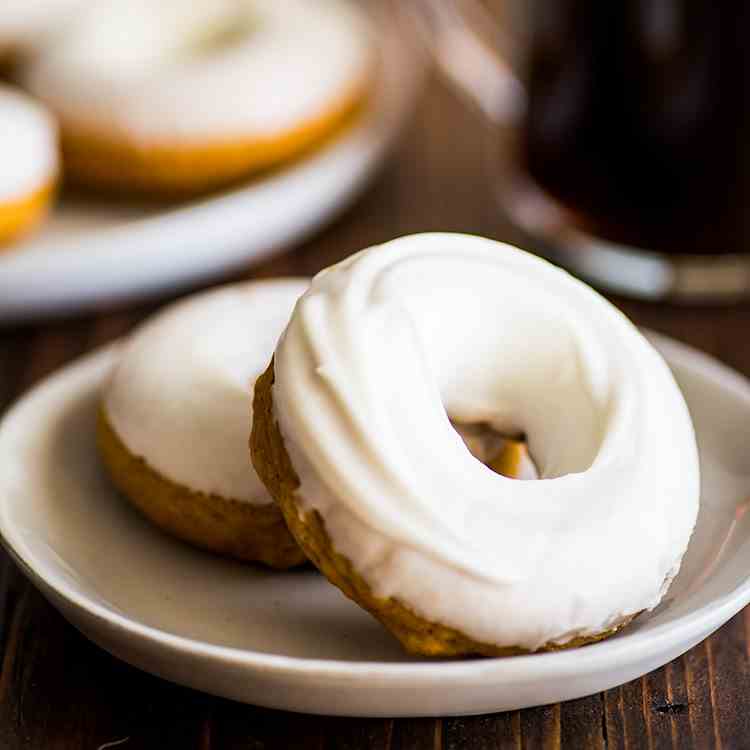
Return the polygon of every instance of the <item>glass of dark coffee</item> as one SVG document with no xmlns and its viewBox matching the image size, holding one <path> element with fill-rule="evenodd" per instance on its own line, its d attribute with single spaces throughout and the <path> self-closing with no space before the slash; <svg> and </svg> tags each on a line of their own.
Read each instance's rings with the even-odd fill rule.
<svg viewBox="0 0 750 750">
<path fill-rule="evenodd" d="M 499 153 L 491 157 L 493 180 L 503 210 L 526 236 L 529 246 L 601 287 L 635 296 L 678 301 L 724 301 L 750 298 L 750 49 L 750 5 L 739 0 L 531 0 L 494 0 L 495 7 L 472 0 L 411 0 L 410 8 L 441 67 L 484 113 Z"/>
</svg>

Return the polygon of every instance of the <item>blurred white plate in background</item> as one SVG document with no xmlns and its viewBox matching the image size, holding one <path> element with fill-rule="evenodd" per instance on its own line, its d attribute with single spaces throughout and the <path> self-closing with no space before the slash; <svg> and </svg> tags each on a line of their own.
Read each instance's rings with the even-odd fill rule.
<svg viewBox="0 0 750 750">
<path fill-rule="evenodd" d="M 76 200 L 63 200 L 42 230 L 9 252 L 0 254 L 0 323 L 26 321 L 55 314 L 71 313 L 151 296 L 221 275 L 304 239 L 350 204 L 384 156 L 406 117 L 420 81 L 420 61 L 390 17 L 379 11 L 378 30 L 381 43 L 381 71 L 369 108 L 355 124 L 324 147 L 289 166 L 234 189 L 183 206 L 147 209 L 125 203 Z"/>
<path fill-rule="evenodd" d="M 373 619 L 312 570 L 279 573 L 226 560 L 193 549 L 158 532 L 113 491 L 100 466 L 93 441 L 100 386 L 116 356 L 116 349 L 108 348 L 76 362 L 41 384 L 9 412 L 0 426 L 0 533 L 7 548 L 40 590 L 68 620 L 99 645 L 129 663 L 176 682 L 227 697 L 269 707 L 326 714 L 388 716 L 472 714 L 519 708 L 580 697 L 629 681 L 672 660 L 710 634 L 750 601 L 750 480 L 747 447 L 750 443 L 750 386 L 747 380 L 695 350 L 661 337 L 653 339 L 674 370 L 695 422 L 701 460 L 702 498 L 698 523 L 681 571 L 661 605 L 612 638 L 581 649 L 499 659 L 427 660 L 405 655 L 395 640 Z"/>
</svg>

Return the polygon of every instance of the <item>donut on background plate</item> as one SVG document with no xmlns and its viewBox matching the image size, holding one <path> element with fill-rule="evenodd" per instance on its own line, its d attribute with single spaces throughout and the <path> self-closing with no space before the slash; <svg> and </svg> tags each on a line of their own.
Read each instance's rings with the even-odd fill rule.
<svg viewBox="0 0 750 750">
<path fill-rule="evenodd" d="M 256 384 L 251 449 L 255 469 L 284 512 L 290 530 L 308 556 L 336 586 L 380 620 L 411 652 L 428 655 L 508 654 L 583 645 L 612 634 L 660 602 L 679 568 L 695 523 L 699 498 L 699 470 L 695 437 L 685 402 L 665 362 L 633 325 L 600 295 L 545 261 L 507 245 L 467 235 L 427 234 L 407 237 L 363 251 L 317 275 L 297 305 L 270 364 Z M 506 435 L 525 435 L 541 479 L 518 482 L 499 475 L 472 453 L 454 425 L 474 425 Z"/>
<path fill-rule="evenodd" d="M 102 396 L 98 433 L 99 450 L 112 480 L 136 508 L 163 530 L 196 546 L 243 560 L 259 561 L 276 568 L 286 568 L 305 562 L 305 557 L 288 532 L 281 513 L 247 461 L 253 383 L 265 365 L 298 297 L 307 289 L 307 279 L 282 279 L 231 285 L 193 296 L 169 307 L 136 329 L 123 344 L 121 354 Z"/>
<path fill-rule="evenodd" d="M 9 86 L 0 85 L 0 249 L 34 228 L 45 216 L 54 195 L 58 172 L 58 154 L 57 129 L 53 119 L 42 106 L 21 92 Z"/>
<path fill-rule="evenodd" d="M 105 0 L 91 5 L 66 32 L 38 53 L 21 75 L 26 86 L 60 116 L 65 167 L 72 180 L 94 187 L 167 196 L 194 193 L 222 186 L 254 172 L 294 157 L 342 125 L 364 100 L 373 72 L 374 60 L 369 29 L 362 13 L 349 0 L 180 0 Z"/>
</svg>

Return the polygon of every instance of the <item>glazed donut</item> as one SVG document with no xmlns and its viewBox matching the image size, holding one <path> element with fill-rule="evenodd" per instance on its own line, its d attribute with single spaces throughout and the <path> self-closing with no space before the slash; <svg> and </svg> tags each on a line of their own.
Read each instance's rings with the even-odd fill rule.
<svg viewBox="0 0 750 750">
<path fill-rule="evenodd" d="M 8 86 L 0 85 L 0 246 L 6 245 L 37 225 L 46 213 L 52 199 L 58 171 L 58 153 L 56 124 L 44 108 L 21 92 Z"/>
<path fill-rule="evenodd" d="M 323 573 L 395 634 L 409 651 L 426 655 L 507 654 L 582 645 L 615 632 L 642 611 L 656 607 L 677 572 L 697 517 L 699 474 L 695 437 L 685 402 L 663 359 L 623 315 L 594 291 L 543 260 L 507 245 L 463 234 L 426 234 L 406 237 L 361 252 L 317 275 L 296 307 L 270 365 L 256 385 L 251 447 L 255 469 L 279 504 L 298 543 Z M 484 425 L 501 434 L 525 436 L 541 480 L 517 482 L 495 473 L 469 451 L 453 425 Z"/>
<path fill-rule="evenodd" d="M 108 0 L 92 5 L 74 26 L 39 53 L 22 75 L 26 86 L 60 116 L 65 167 L 74 181 L 99 187 L 167 195 L 202 191 L 220 186 L 298 154 L 343 124 L 362 102 L 369 86 L 374 64 L 369 29 L 364 15 L 349 0 L 167 0 L 157 3 L 146 0 Z"/>
<path fill-rule="evenodd" d="M 263 369 L 298 297 L 307 289 L 308 280 L 290 279 L 232 285 L 197 295 L 168 308 L 140 327 L 126 341 L 102 397 L 98 434 L 100 453 L 113 481 L 138 510 L 165 531 L 199 547 L 239 559 L 260 561 L 274 567 L 288 568 L 306 559 L 287 531 L 281 514 L 246 460 L 254 379 Z"/>
</svg>

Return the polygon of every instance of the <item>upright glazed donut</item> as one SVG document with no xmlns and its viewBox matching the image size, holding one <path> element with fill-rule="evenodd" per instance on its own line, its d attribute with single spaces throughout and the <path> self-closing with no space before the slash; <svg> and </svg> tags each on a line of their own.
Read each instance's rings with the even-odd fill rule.
<svg viewBox="0 0 750 750">
<path fill-rule="evenodd" d="M 0 85 L 0 246 L 9 243 L 30 230 L 39 223 L 47 211 L 54 193 L 58 170 L 58 148 L 56 123 L 42 106 L 21 92 L 8 86 Z"/>
<path fill-rule="evenodd" d="M 61 120 L 64 160 L 71 179 L 97 187 L 162 194 L 187 193 L 214 188 L 296 155 L 335 129 L 361 103 L 369 86 L 373 65 L 369 30 L 363 14 L 349 0 L 106 0 L 91 5 L 64 34 L 37 54 L 22 77 L 29 89 L 48 104 Z"/>
<path fill-rule="evenodd" d="M 305 279 L 285 279 L 232 285 L 196 295 L 168 308 L 137 329 L 123 345 L 121 355 L 102 396 L 98 435 L 101 455 L 113 481 L 136 508 L 165 531 L 199 547 L 239 559 L 260 561 L 277 568 L 288 568 L 306 559 L 288 532 L 280 512 L 246 460 L 253 384 L 265 365 L 298 297 L 308 287 Z"/>
<path fill-rule="evenodd" d="M 657 606 L 678 570 L 696 519 L 699 491 L 697 448 L 686 404 L 664 360 L 629 321 L 597 293 L 545 261 L 507 245 L 468 235 L 426 234 L 402 238 L 361 252 L 319 274 L 298 304 L 269 367 L 256 386 L 251 451 L 256 470 L 282 508 L 289 528 L 305 552 L 331 581 L 383 622 L 411 652 L 435 655 L 504 654 L 581 645 L 615 632 L 640 612 Z M 518 481 L 501 476 L 472 455 L 453 424 L 487 425 L 502 434 L 525 435 L 541 479 Z"/>
</svg>

